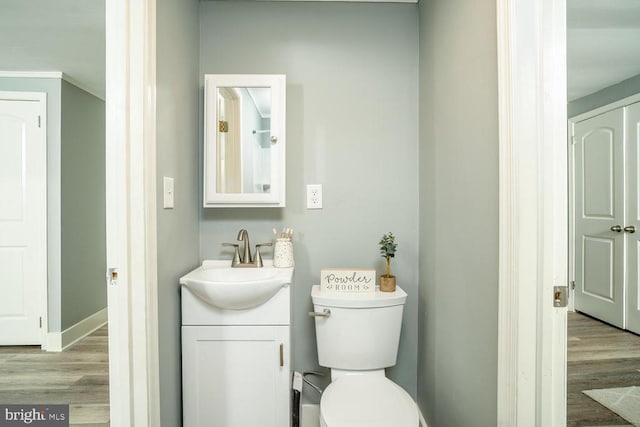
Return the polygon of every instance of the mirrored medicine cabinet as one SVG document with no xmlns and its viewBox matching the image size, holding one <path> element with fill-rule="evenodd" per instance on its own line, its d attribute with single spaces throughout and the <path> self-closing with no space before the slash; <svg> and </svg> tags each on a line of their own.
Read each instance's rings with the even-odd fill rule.
<svg viewBox="0 0 640 427">
<path fill-rule="evenodd" d="M 219 75 L 209 74 L 205 76 L 204 119 L 204 207 L 285 207 L 285 142 L 285 96 L 286 80 L 284 75 Z"/>
</svg>

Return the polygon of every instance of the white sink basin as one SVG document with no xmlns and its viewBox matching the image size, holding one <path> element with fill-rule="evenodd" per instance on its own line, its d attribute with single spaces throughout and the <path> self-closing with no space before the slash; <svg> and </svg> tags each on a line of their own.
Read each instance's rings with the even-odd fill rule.
<svg viewBox="0 0 640 427">
<path fill-rule="evenodd" d="M 205 260 L 201 266 L 181 278 L 179 282 L 208 304 L 224 309 L 242 310 L 258 306 L 269 300 L 283 287 L 287 286 L 292 282 L 293 268 L 274 268 L 271 260 L 264 260 L 264 266 L 260 268 L 231 268 L 231 260 Z"/>
</svg>

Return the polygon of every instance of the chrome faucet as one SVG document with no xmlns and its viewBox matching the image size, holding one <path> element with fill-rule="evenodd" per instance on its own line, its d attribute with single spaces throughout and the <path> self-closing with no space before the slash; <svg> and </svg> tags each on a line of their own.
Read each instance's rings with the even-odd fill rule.
<svg viewBox="0 0 640 427">
<path fill-rule="evenodd" d="M 237 239 L 238 241 L 242 241 L 244 246 L 243 253 L 240 259 L 240 264 L 252 264 L 253 260 L 251 253 L 249 237 L 248 233 L 245 229 L 241 229 L 238 234 Z"/>
<path fill-rule="evenodd" d="M 243 242 L 242 256 L 240 253 L 239 248 L 239 244 L 235 243 L 223 243 L 222 246 L 230 246 L 234 247 L 234 253 L 231 267 L 256 268 L 263 267 L 263 261 L 260 252 L 260 247 L 265 246 L 272 246 L 272 243 L 265 243 L 257 244 L 256 247 L 255 257 L 252 256 L 251 251 L 249 237 L 248 233 L 246 229 L 241 229 L 238 234 L 237 240 Z"/>
</svg>

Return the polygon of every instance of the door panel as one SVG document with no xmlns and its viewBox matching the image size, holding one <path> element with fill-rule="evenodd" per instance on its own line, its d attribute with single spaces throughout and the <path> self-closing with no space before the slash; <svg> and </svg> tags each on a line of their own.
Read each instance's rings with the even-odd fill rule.
<svg viewBox="0 0 640 427">
<path fill-rule="evenodd" d="M 615 296 L 614 264 L 615 252 L 615 239 L 611 238 L 596 238 L 588 236 L 584 236 L 583 241 L 583 250 L 584 258 L 583 269 L 584 273 L 583 280 L 583 290 L 584 294 L 595 298 L 599 298 L 611 303 L 614 302 Z"/>
<path fill-rule="evenodd" d="M 613 218 L 615 214 L 614 209 L 614 201 L 616 197 L 614 180 L 615 172 L 615 160 L 614 156 L 615 146 L 615 136 L 611 129 L 596 129 L 582 137 L 582 159 L 584 188 L 583 218 Z"/>
<path fill-rule="evenodd" d="M 624 210 L 623 129 L 624 117 L 622 109 L 617 109 L 575 124 L 574 130 L 575 140 L 575 235 L 576 275 L 575 308 L 592 316 L 619 327 L 624 327 L 624 232 L 612 231 L 612 227 L 624 227 Z"/>
<path fill-rule="evenodd" d="M 638 180 L 640 179 L 638 170 L 640 163 L 640 103 L 630 105 L 626 109 L 626 122 L 627 140 L 626 144 L 627 174 L 627 220 L 626 227 L 631 226 L 635 228 L 635 233 L 626 232 L 627 270 L 627 329 L 640 334 L 640 293 L 638 288 L 640 283 L 638 264 L 640 260 L 640 210 L 639 206 L 640 200 Z"/>
<path fill-rule="evenodd" d="M 43 296 L 46 283 L 46 144 L 43 130 L 39 126 L 39 117 L 43 107 L 39 101 L 3 99 L 0 93 L 0 192 L 3 198 L 0 204 L 0 285 L 0 345 L 42 344 L 40 316 L 42 316 Z"/>
</svg>

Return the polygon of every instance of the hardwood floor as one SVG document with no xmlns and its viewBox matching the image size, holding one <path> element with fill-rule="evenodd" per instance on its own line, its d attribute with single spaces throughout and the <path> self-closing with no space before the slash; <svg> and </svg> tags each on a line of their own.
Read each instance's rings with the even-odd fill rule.
<svg viewBox="0 0 640 427">
<path fill-rule="evenodd" d="M 567 427 L 598 426 L 631 426 L 628 422 L 584 394 L 583 390 L 615 387 L 640 386 L 640 336 L 613 327 L 582 314 L 570 312 L 568 321 L 567 406 Z"/>
<path fill-rule="evenodd" d="M 63 352 L 44 352 L 38 346 L 0 347 L 0 404 L 70 404 L 70 426 L 109 427 L 108 347 L 107 338 L 107 326 L 105 325 Z"/>
</svg>

